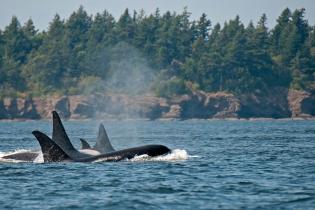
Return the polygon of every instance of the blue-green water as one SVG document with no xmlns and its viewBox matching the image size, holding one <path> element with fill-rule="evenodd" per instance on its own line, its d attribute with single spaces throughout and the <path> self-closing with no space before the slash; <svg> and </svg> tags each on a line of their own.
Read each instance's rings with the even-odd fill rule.
<svg viewBox="0 0 315 210">
<path fill-rule="evenodd" d="M 146 144 L 163 144 L 173 149 L 179 149 L 169 158 L 152 161 L 141 160 L 110 163 L 106 162 L 100 163 L 0 163 L 0 208 L 31 209 L 185 209 L 242 209 L 246 208 L 283 209 L 315 209 L 315 121 L 207 121 L 191 120 L 189 121 L 117 121 L 103 122 L 114 147 L 118 149 Z M 18 149 L 34 149 L 39 148 L 38 144 L 31 134 L 31 130 L 38 129 L 51 134 L 51 122 L 41 121 L 29 122 L 0 122 L 0 150 L 3 155 Z M 86 137 L 93 144 L 97 135 L 98 122 L 65 122 L 65 126 L 71 139 L 75 145 L 79 148 L 79 137 Z"/>
</svg>

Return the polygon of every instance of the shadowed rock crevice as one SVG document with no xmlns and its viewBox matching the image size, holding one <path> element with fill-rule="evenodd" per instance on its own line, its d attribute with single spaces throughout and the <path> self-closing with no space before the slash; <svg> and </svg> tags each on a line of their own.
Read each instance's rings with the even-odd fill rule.
<svg viewBox="0 0 315 210">
<path fill-rule="evenodd" d="M 307 98 L 302 102 L 301 107 L 302 112 L 311 116 L 315 116 L 315 110 L 314 106 L 315 102 L 315 97 L 313 96 L 314 97 Z"/>
<path fill-rule="evenodd" d="M 292 113 L 292 117 L 310 117 L 315 116 L 315 93 L 305 92 L 307 91 L 290 90 L 288 94 L 288 102 Z"/>
<path fill-rule="evenodd" d="M 258 92 L 254 94 L 253 93 L 240 95 L 239 98 L 241 102 L 239 114 L 239 117 L 244 118 L 286 118 L 291 117 L 291 113 L 289 105 L 287 95 L 288 97 L 288 90 L 283 88 L 277 88 L 275 89 L 271 89 L 267 92 L 264 93 Z"/>
</svg>

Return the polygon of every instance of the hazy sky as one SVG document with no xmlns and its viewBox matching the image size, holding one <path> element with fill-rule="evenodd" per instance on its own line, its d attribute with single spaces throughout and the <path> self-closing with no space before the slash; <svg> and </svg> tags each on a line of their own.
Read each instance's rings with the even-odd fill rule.
<svg viewBox="0 0 315 210">
<path fill-rule="evenodd" d="M 68 18 L 71 13 L 79 8 L 80 5 L 83 5 L 86 11 L 90 14 L 101 12 L 105 9 L 117 18 L 121 15 L 125 8 L 138 10 L 143 9 L 148 14 L 153 12 L 158 6 L 162 13 L 168 10 L 178 12 L 182 12 L 184 7 L 188 6 L 188 11 L 192 13 L 191 18 L 195 19 L 199 18 L 202 13 L 206 13 L 213 23 L 224 23 L 224 21 L 234 18 L 237 14 L 240 15 L 241 21 L 246 24 L 252 19 L 255 23 L 263 13 L 267 14 L 269 27 L 273 27 L 277 18 L 283 9 L 287 7 L 291 9 L 298 9 L 302 7 L 306 9 L 306 17 L 311 25 L 315 25 L 315 0 L 0 0 L 0 29 L 4 29 L 9 23 L 13 15 L 17 16 L 21 23 L 24 24 L 31 17 L 36 27 L 41 30 L 46 29 L 53 16 L 57 13 L 63 18 Z"/>
</svg>

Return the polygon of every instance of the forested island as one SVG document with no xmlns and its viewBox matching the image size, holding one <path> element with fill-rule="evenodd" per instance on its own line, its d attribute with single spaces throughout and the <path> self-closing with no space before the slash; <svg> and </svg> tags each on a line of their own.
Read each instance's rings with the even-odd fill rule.
<svg viewBox="0 0 315 210">
<path fill-rule="evenodd" d="M 15 118 L 46 118 L 47 110 L 58 109 L 66 117 L 86 117 L 122 115 L 129 117 L 162 118 L 209 118 L 270 117 L 274 118 L 291 117 L 310 117 L 315 115 L 315 27 L 310 25 L 304 17 L 305 9 L 298 9 L 291 12 L 288 8 L 282 11 L 275 26 L 269 29 L 267 25 L 267 18 L 264 13 L 258 22 L 244 25 L 238 16 L 222 25 L 212 23 L 205 13 L 197 20 L 191 20 L 189 11 L 185 8 L 181 14 L 168 11 L 163 14 L 158 9 L 152 14 L 146 14 L 142 11 L 125 11 L 117 21 L 108 11 L 91 16 L 81 7 L 68 18 L 63 20 L 57 13 L 46 30 L 40 31 L 36 29 L 31 18 L 22 26 L 15 15 L 7 27 L 0 31 L 0 119 Z"/>
</svg>

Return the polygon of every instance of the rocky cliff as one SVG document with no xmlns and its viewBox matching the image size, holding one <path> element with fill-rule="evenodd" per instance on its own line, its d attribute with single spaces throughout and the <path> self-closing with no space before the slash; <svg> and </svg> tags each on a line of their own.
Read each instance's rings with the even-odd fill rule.
<svg viewBox="0 0 315 210">
<path fill-rule="evenodd" d="M 312 93 L 304 91 L 290 90 L 288 93 L 288 102 L 290 109 L 292 117 L 299 117 L 303 118 L 314 117 L 315 115 L 315 93 Z"/>
<path fill-rule="evenodd" d="M 261 117 L 276 118 L 286 118 L 293 117 L 302 118 L 315 116 L 315 94 L 303 91 L 277 89 L 263 94 L 259 93 L 236 96 L 232 94 L 222 92 L 212 93 L 208 93 L 201 91 L 192 91 L 190 94 L 178 96 L 170 99 L 156 97 L 148 95 L 142 96 L 131 96 L 119 94 L 98 94 L 87 96 L 54 96 L 42 98 L 37 97 L 31 98 L 6 98 L 0 101 L 0 119 L 49 119 L 52 110 L 58 111 L 63 118 L 79 119 L 96 118 L 104 119 L 113 118 L 117 119 L 134 118 L 156 119 L 161 118 L 178 118 L 182 119 L 199 118 L 205 119 L 212 118 L 249 118 L 253 117 L 257 118 Z"/>
</svg>

